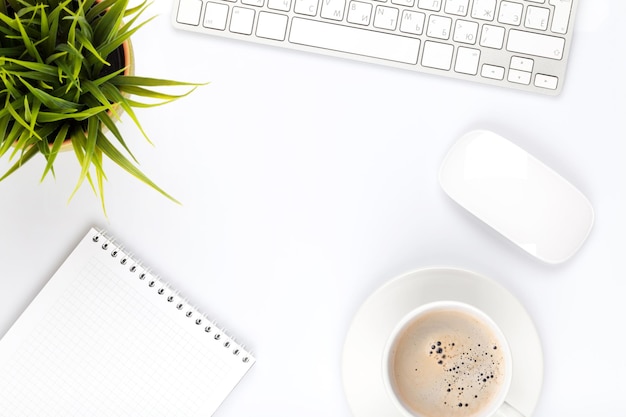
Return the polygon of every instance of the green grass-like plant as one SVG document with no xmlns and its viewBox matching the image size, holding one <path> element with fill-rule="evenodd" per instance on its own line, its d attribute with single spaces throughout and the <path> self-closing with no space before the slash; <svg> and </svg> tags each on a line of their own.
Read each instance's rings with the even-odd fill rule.
<svg viewBox="0 0 626 417">
<path fill-rule="evenodd" d="M 121 51 L 125 42 L 129 42 L 132 35 L 153 18 L 138 23 L 138 19 L 149 5 L 146 1 L 130 9 L 127 0 L 0 0 L 0 103 L 4 106 L 0 111 L 0 157 L 6 155 L 15 162 L 0 179 L 2 181 L 38 153 L 44 156 L 46 163 L 41 180 L 54 171 L 54 163 L 65 141 L 70 139 L 72 148 L 81 168 L 77 184 L 71 198 L 86 179 L 99 199 L 106 214 L 103 185 L 106 178 L 102 162 L 105 156 L 131 174 L 171 200 L 177 201 L 144 175 L 115 123 L 122 111 L 128 114 L 144 137 L 150 142 L 133 109 L 156 106 L 167 103 L 189 94 L 198 84 L 129 75 L 125 67 L 113 69 L 110 58 Z M 153 88 L 185 86 L 190 89 L 182 94 L 166 94 Z M 130 97 L 145 98 L 141 102 Z"/>
</svg>

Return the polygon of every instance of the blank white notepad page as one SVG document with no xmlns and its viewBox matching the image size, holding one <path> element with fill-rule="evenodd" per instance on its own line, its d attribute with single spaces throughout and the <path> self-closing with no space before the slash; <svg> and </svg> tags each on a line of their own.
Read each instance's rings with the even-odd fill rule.
<svg viewBox="0 0 626 417">
<path fill-rule="evenodd" d="M 165 284 L 138 265 L 122 250 L 92 229 L 0 342 L 0 414 L 15 417 L 125 416 L 176 417 L 210 416 L 253 364 L 254 358 Z"/>
</svg>

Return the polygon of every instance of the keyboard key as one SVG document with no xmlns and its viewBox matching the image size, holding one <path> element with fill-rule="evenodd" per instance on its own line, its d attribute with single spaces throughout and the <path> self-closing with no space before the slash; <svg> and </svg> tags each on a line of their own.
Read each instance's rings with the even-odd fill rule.
<svg viewBox="0 0 626 417">
<path fill-rule="evenodd" d="M 448 14 L 460 16 L 467 16 L 469 0 L 446 0 L 445 11 Z"/>
<path fill-rule="evenodd" d="M 542 74 L 537 74 L 535 78 L 535 86 L 552 90 L 556 89 L 558 85 L 558 77 Z"/>
<path fill-rule="evenodd" d="M 444 70 L 450 70 L 454 49 L 453 45 L 430 41 L 426 41 L 424 45 L 422 60 L 422 65 L 426 67 Z"/>
<path fill-rule="evenodd" d="M 509 72 L 508 77 L 508 81 L 511 82 L 521 84 L 526 84 L 524 85 L 530 84 L 531 78 L 532 73 L 524 71 L 514 70 L 516 69 L 510 69 Z"/>
<path fill-rule="evenodd" d="M 267 12 L 260 12 L 259 15 L 257 24 L 256 35 L 262 38 L 277 40 L 282 41 L 285 39 L 288 17 L 284 15 Z"/>
<path fill-rule="evenodd" d="M 516 69 L 522 71 L 532 72 L 534 64 L 534 62 L 532 59 L 514 56 L 511 59 L 510 68 L 512 69 Z"/>
<path fill-rule="evenodd" d="M 402 15 L 400 29 L 401 32 L 418 35 L 422 35 L 423 31 L 425 19 L 425 14 L 421 12 L 412 11 L 408 10 L 404 10 Z"/>
<path fill-rule="evenodd" d="M 572 0 L 549 0 L 549 4 L 555 7 L 554 12 L 552 24 L 551 28 L 552 32 L 563 34 L 567 33 L 569 24 L 570 16 L 572 5 Z"/>
<path fill-rule="evenodd" d="M 441 10 L 441 6 L 442 0 L 418 0 L 418 7 L 422 9 L 433 11 L 439 11 Z"/>
<path fill-rule="evenodd" d="M 474 0 L 474 4 L 472 10 L 471 16 L 476 19 L 482 20 L 493 21 L 495 16 L 496 0 Z"/>
<path fill-rule="evenodd" d="M 558 60 L 562 58 L 565 45 L 565 41 L 563 38 L 523 31 L 512 29 L 509 33 L 507 45 L 507 50 L 518 53 L 543 57 Z"/>
<path fill-rule="evenodd" d="M 462 20 L 460 19 L 456 21 L 453 41 L 468 44 L 475 44 L 477 36 L 479 26 L 477 22 Z"/>
<path fill-rule="evenodd" d="M 506 24 L 515 25 L 520 25 L 523 11 L 523 5 L 519 3 L 516 3 L 508 1 L 502 1 L 500 5 L 500 9 L 498 17 L 498 22 Z"/>
<path fill-rule="evenodd" d="M 544 7 L 528 6 L 526 12 L 525 27 L 532 29 L 542 30 L 546 30 L 548 26 L 549 14 L 550 10 Z"/>
<path fill-rule="evenodd" d="M 476 49 L 464 47 L 459 47 L 457 52 L 457 56 L 455 64 L 455 72 L 462 73 L 472 75 L 476 75 L 478 71 L 479 61 L 480 55 L 480 51 Z"/>
<path fill-rule="evenodd" d="M 264 3 L 264 0 L 241 0 L 241 3 L 245 5 L 248 5 L 258 7 L 263 7 Z"/>
<path fill-rule="evenodd" d="M 202 0 L 180 0 L 176 19 L 178 23 L 196 26 L 200 25 L 200 17 L 202 9 L 203 4 Z"/>
<path fill-rule="evenodd" d="M 416 65 L 420 46 L 420 39 L 408 38 L 392 34 L 383 33 L 352 27 L 294 17 L 292 21 L 289 39 L 291 43 L 344 52 L 359 55 Z"/>
<path fill-rule="evenodd" d="M 391 3 L 395 5 L 403 6 L 408 7 L 413 7 L 414 3 L 414 0 L 391 0 Z"/>
<path fill-rule="evenodd" d="M 346 0 L 323 0 L 322 2 L 321 17 L 327 19 L 339 21 L 343 20 L 344 10 L 345 10 Z"/>
<path fill-rule="evenodd" d="M 503 27 L 495 26 L 484 24 L 481 35 L 480 45 L 484 47 L 497 49 L 501 49 L 503 46 L 505 31 Z"/>
<path fill-rule="evenodd" d="M 370 24 L 372 9 L 372 4 L 360 1 L 351 1 L 350 6 L 348 12 L 347 21 L 350 23 L 362 25 L 366 26 Z"/>
<path fill-rule="evenodd" d="M 252 29 L 254 21 L 255 11 L 251 9 L 244 8 L 238 7 L 233 7 L 232 15 L 230 23 L 230 31 L 236 33 L 248 35 L 252 34 Z"/>
<path fill-rule="evenodd" d="M 481 71 L 481 76 L 486 78 L 498 80 L 503 80 L 505 71 L 505 68 L 503 67 L 487 64 L 483 64 Z"/>
<path fill-rule="evenodd" d="M 268 0 L 268 8 L 273 10 L 282 11 L 289 11 L 291 7 L 291 0 Z"/>
<path fill-rule="evenodd" d="M 430 15 L 428 23 L 427 36 L 439 39 L 446 40 L 449 38 L 451 29 L 452 19 L 447 17 L 440 16 L 434 15 Z"/>
<path fill-rule="evenodd" d="M 204 27 L 212 29 L 221 30 L 225 30 L 227 25 L 228 5 L 223 3 L 207 2 L 203 24 Z"/>
<path fill-rule="evenodd" d="M 312 16 L 314 16 L 317 14 L 318 2 L 317 0 L 295 0 L 295 7 L 294 9 L 295 13 Z"/>
<path fill-rule="evenodd" d="M 395 30 L 397 24 L 399 11 L 395 8 L 384 6 L 377 6 L 373 25 L 377 28 L 391 30 Z"/>
</svg>

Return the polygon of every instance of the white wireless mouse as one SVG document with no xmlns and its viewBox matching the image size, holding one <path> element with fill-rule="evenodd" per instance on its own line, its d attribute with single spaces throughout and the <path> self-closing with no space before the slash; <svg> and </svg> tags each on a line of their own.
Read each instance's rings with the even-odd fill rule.
<svg viewBox="0 0 626 417">
<path fill-rule="evenodd" d="M 446 156 L 439 173 L 440 185 L 453 200 L 526 251 L 543 261 L 554 264 L 566 261 L 581 247 L 592 227 L 594 216 L 593 209 L 587 198 L 568 181 L 518 146 L 491 131 L 477 130 L 464 135 L 452 148 Z"/>
</svg>

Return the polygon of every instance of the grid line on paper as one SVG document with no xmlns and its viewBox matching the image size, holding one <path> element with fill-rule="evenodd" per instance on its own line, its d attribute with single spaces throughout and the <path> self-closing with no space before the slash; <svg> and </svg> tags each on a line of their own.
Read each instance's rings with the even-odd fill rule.
<svg viewBox="0 0 626 417">
<path fill-rule="evenodd" d="M 69 417 L 90 415 L 124 417 L 148 416 L 152 417 L 203 416 L 203 403 L 229 370 L 228 365 L 210 353 L 210 349 L 179 326 L 142 294 L 119 277 L 105 264 L 94 257 L 89 261 L 23 345 L 8 369 L 0 374 L 0 405 L 12 416 L 46 417 L 57 416 Z"/>
</svg>

